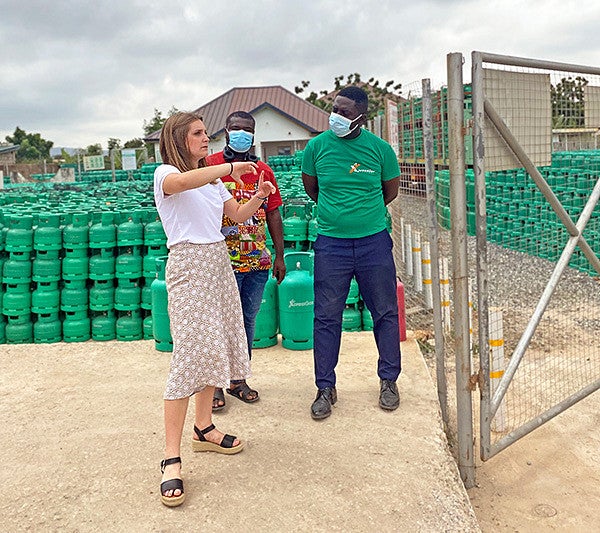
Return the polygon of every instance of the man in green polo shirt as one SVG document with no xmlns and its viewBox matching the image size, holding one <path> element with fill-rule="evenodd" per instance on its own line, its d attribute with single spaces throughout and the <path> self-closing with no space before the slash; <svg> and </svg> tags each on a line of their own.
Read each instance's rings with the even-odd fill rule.
<svg viewBox="0 0 600 533">
<path fill-rule="evenodd" d="M 380 380 L 379 404 L 382 409 L 393 410 L 399 406 L 399 395 L 396 382 L 401 370 L 401 361 L 395 267 L 392 254 L 392 240 L 386 228 L 386 205 L 397 196 L 400 172 L 396 156 L 390 145 L 362 127 L 367 121 L 368 96 L 360 87 L 350 86 L 341 90 L 334 100 L 329 130 L 309 141 L 303 154 L 302 177 L 306 192 L 318 205 L 318 235 L 314 245 L 315 258 L 314 269 L 314 364 L 317 395 L 311 407 L 312 419 L 328 418 L 337 399 L 335 368 L 338 360 L 342 327 L 342 315 L 352 277 L 356 278 L 363 299 L 373 317 L 373 330 L 379 354 L 378 373 Z"/>
</svg>

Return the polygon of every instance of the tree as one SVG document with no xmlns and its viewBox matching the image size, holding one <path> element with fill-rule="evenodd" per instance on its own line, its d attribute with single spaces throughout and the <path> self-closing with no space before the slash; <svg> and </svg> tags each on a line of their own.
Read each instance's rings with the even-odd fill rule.
<svg viewBox="0 0 600 533">
<path fill-rule="evenodd" d="M 24 130 L 17 126 L 12 136 L 5 136 L 7 142 L 17 145 L 21 145 L 16 154 L 16 162 L 36 161 L 50 157 L 50 148 L 55 144 L 51 141 L 48 141 L 42 138 L 40 133 L 28 134 Z"/>
<path fill-rule="evenodd" d="M 107 147 L 109 151 L 114 150 L 112 149 L 117 149 L 121 148 L 121 140 L 117 138 L 109 138 L 107 142 Z"/>
<path fill-rule="evenodd" d="M 145 137 L 161 129 L 166 119 L 179 111 L 175 106 L 172 106 L 168 112 L 166 117 L 164 117 L 162 112 L 156 108 L 154 110 L 154 116 L 148 121 L 144 119 L 143 127 L 144 135 Z M 143 143 L 142 139 L 135 138 L 129 141 L 125 145 L 125 147 L 134 148 L 145 146 L 148 158 L 152 161 L 154 156 L 154 146 L 150 143 Z M 139 140 L 139 144 L 137 144 Z"/>
<path fill-rule="evenodd" d="M 176 107 L 172 106 L 168 112 L 166 117 L 163 117 L 163 112 L 155 108 L 154 111 L 154 116 L 149 120 L 144 120 L 143 127 L 144 135 L 147 136 L 156 131 L 160 130 L 164 124 L 167 118 L 171 116 L 179 111 Z"/>
<path fill-rule="evenodd" d="M 354 85 L 359 86 L 365 90 L 369 96 L 368 119 L 372 119 L 377 115 L 379 111 L 385 107 L 385 99 L 390 97 L 396 100 L 401 96 L 401 83 L 395 84 L 393 80 L 388 81 L 382 86 L 379 81 L 372 77 L 366 82 L 362 82 L 360 73 L 353 73 L 345 77 L 341 75 L 334 78 L 334 87 L 332 91 L 326 90 L 322 90 L 317 93 L 313 91 L 304 99 L 326 111 L 331 111 L 333 100 L 338 91 L 347 86 Z M 301 94 L 310 86 L 310 81 L 301 81 L 301 85 L 294 88 L 295 94 Z"/>
<path fill-rule="evenodd" d="M 103 151 L 100 143 L 96 143 L 96 144 L 89 145 L 86 149 L 84 155 L 102 155 Z"/>
<path fill-rule="evenodd" d="M 139 148 L 144 146 L 144 141 L 140 138 L 134 138 L 124 143 L 123 148 Z"/>
<path fill-rule="evenodd" d="M 555 86 L 551 86 L 552 120 L 552 124 L 553 128 L 560 128 L 581 127 L 585 125 L 584 106 L 584 87 L 588 84 L 588 80 L 578 75 L 574 80 L 572 77 L 564 78 Z"/>
</svg>

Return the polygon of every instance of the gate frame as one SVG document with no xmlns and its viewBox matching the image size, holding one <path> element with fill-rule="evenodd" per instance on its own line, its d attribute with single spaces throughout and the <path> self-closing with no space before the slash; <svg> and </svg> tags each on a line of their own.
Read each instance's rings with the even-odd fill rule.
<svg viewBox="0 0 600 533">
<path fill-rule="evenodd" d="M 543 315 L 562 274 L 574 250 L 578 245 L 594 269 L 600 274 L 600 261 L 591 249 L 582 234 L 600 198 L 600 178 L 596 183 L 577 222 L 573 222 L 543 177 L 518 143 L 502 119 L 496 112 L 491 103 L 486 100 L 483 89 L 483 63 L 489 63 L 596 75 L 600 75 L 600 68 L 486 53 L 473 51 L 472 58 L 473 132 L 473 159 L 476 217 L 476 238 L 477 252 L 476 263 L 478 291 L 480 368 L 479 375 L 480 397 L 480 456 L 484 462 L 535 429 L 600 388 L 600 379 L 593 382 L 501 438 L 498 442 L 491 444 L 491 422 L 503 399 Z M 516 158 L 524 167 L 568 231 L 570 236 L 525 330 L 509 361 L 508 365 L 493 396 L 490 391 L 488 273 L 487 265 L 485 169 L 484 162 L 485 151 L 484 142 L 484 116 L 492 122 Z M 450 75 L 448 81 L 450 91 Z"/>
</svg>

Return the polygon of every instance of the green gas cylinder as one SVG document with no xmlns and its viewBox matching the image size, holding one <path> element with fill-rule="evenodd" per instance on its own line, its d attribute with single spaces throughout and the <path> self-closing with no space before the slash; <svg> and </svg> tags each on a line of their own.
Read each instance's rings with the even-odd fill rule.
<svg viewBox="0 0 600 533">
<path fill-rule="evenodd" d="M 5 233 L 5 243 L 4 247 L 7 252 L 13 252 L 30 253 L 33 249 L 33 216 L 12 214 L 8 218 L 8 228 Z"/>
<path fill-rule="evenodd" d="M 122 247 L 140 246 L 144 244 L 143 235 L 144 228 L 141 221 L 143 217 L 143 213 L 140 211 L 133 211 L 128 213 L 124 213 L 125 220 L 117 225 L 117 246 Z"/>
<path fill-rule="evenodd" d="M 114 282 L 112 279 L 106 280 L 100 280 L 95 280 L 89 290 L 89 309 L 93 311 L 108 311 L 114 309 L 115 290 L 114 286 Z"/>
<path fill-rule="evenodd" d="M 155 207 L 148 215 L 149 220 L 144 227 L 144 244 L 149 247 L 153 247 L 166 245 L 167 239 L 164 229 Z"/>
<path fill-rule="evenodd" d="M 112 280 L 115 276 L 115 265 L 116 263 L 114 253 L 114 248 L 102 248 L 98 249 L 91 249 L 92 254 L 89 258 L 89 278 L 93 280 Z"/>
<path fill-rule="evenodd" d="M 116 318 L 113 310 L 108 310 L 104 311 L 96 311 L 92 312 L 91 325 L 91 335 L 93 340 L 98 341 L 103 341 L 114 340 L 116 337 Z"/>
<path fill-rule="evenodd" d="M 30 283 L 20 283 L 16 284 L 10 283 L 5 283 L 5 292 L 2 301 L 2 313 L 6 315 L 21 315 L 31 313 L 31 292 Z"/>
<path fill-rule="evenodd" d="M 118 284 L 115 290 L 115 296 L 114 305 L 116 310 L 123 311 L 131 311 L 140 309 L 141 295 L 141 289 L 137 279 L 128 279 L 118 278 Z"/>
<path fill-rule="evenodd" d="M 58 285 L 58 281 L 38 281 L 32 293 L 31 300 L 31 309 L 33 313 L 44 314 L 49 314 L 58 313 L 60 309 L 60 291 Z"/>
<path fill-rule="evenodd" d="M 373 329 L 373 319 L 371 314 L 366 305 L 363 308 L 361 313 L 362 317 L 362 329 L 365 331 L 372 331 Z"/>
<path fill-rule="evenodd" d="M 142 277 L 143 273 L 143 258 L 141 252 L 141 246 L 131 246 L 129 247 L 119 247 L 120 253 L 117 255 L 115 265 L 115 277 L 120 278 L 133 279 Z"/>
<path fill-rule="evenodd" d="M 358 284 L 354 276 L 351 280 L 348 295 L 346 301 L 346 305 L 353 305 L 359 302 L 359 289 Z"/>
<path fill-rule="evenodd" d="M 277 344 L 278 320 L 277 295 L 277 281 L 269 271 L 269 276 L 263 292 L 260 308 L 256 318 L 253 344 L 252 348 L 266 348 Z"/>
<path fill-rule="evenodd" d="M 60 226 L 60 216 L 56 213 L 41 213 L 38 218 L 38 224 L 33 233 L 33 248 L 36 250 L 60 250 L 62 247 L 62 232 Z"/>
<path fill-rule="evenodd" d="M 114 216 L 112 212 L 102 212 L 100 215 L 99 220 L 90 226 L 89 231 L 89 248 L 94 249 L 103 249 L 115 247 L 117 243 L 116 236 L 116 227 L 114 224 Z"/>
<path fill-rule="evenodd" d="M 165 277 L 165 270 L 168 256 L 164 256 L 156 258 L 156 279 L 151 283 L 153 330 L 153 334 L 155 342 L 155 348 L 159 351 L 170 352 L 173 348 L 173 342 L 170 330 L 170 321 L 168 313 L 168 298 Z"/>
<path fill-rule="evenodd" d="M 60 321 L 58 311 L 50 313 L 41 313 L 37 315 L 37 319 L 33 326 L 34 343 L 54 343 L 62 341 L 62 322 Z"/>
<path fill-rule="evenodd" d="M 153 339 L 153 332 L 152 315 L 150 314 L 143 318 L 142 324 L 143 334 L 143 339 L 147 340 L 149 339 Z"/>
<path fill-rule="evenodd" d="M 294 211 L 292 215 L 287 217 L 283 221 L 283 233 L 284 241 L 301 242 L 307 240 L 308 222 L 305 217 L 299 217 L 295 211 Z"/>
<path fill-rule="evenodd" d="M 5 283 L 17 284 L 30 283 L 32 279 L 32 262 L 29 260 L 23 260 L 23 258 L 19 257 L 15 259 L 14 256 L 15 252 L 12 252 L 10 258 L 4 262 L 3 266 L 2 281 Z M 25 252 L 23 257 L 29 256 L 29 252 Z"/>
<path fill-rule="evenodd" d="M 70 255 L 74 257 L 80 257 L 87 256 L 87 251 L 89 243 L 89 213 L 77 212 L 70 215 L 70 222 L 65 225 L 63 229 L 63 245 L 66 255 Z M 80 253 L 69 253 L 76 250 Z"/>
<path fill-rule="evenodd" d="M 342 315 L 342 330 L 348 332 L 357 331 L 361 331 L 362 321 L 361 314 L 356 305 L 346 305 Z"/>
<path fill-rule="evenodd" d="M 91 325 L 87 310 L 80 310 L 76 311 L 65 311 L 65 317 L 62 325 L 63 327 L 63 340 L 66 342 L 82 342 L 90 339 L 91 335 Z"/>
<path fill-rule="evenodd" d="M 7 316 L 7 322 L 5 330 L 6 342 L 8 344 L 16 344 L 33 343 L 33 326 L 31 313 L 27 313 L 22 315 Z"/>
<path fill-rule="evenodd" d="M 282 337 L 282 344 L 284 348 L 295 350 L 313 349 L 314 295 L 312 269 L 310 264 L 311 254 L 304 252 L 288 252 L 284 257 L 286 264 L 287 272 L 286 276 L 278 288 L 279 314 L 279 326 Z M 294 269 L 290 268 L 293 263 Z"/>
<path fill-rule="evenodd" d="M 60 294 L 61 310 L 67 312 L 80 312 L 88 310 L 89 294 L 86 283 L 86 280 L 63 280 L 63 287 Z"/>
<path fill-rule="evenodd" d="M 36 282 L 58 282 L 61 278 L 61 270 L 62 262 L 59 256 L 59 250 L 37 250 L 35 257 L 32 262 L 32 279 Z"/>
<path fill-rule="evenodd" d="M 118 311 L 119 315 L 116 322 L 116 339 L 122 341 L 127 341 L 140 340 L 143 338 L 142 319 L 140 310 L 122 311 Z"/>
</svg>

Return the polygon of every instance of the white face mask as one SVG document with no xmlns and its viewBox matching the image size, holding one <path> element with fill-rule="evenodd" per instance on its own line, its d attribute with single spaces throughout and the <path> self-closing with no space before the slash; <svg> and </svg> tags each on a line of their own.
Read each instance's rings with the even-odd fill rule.
<svg viewBox="0 0 600 533">
<path fill-rule="evenodd" d="M 353 120 L 351 120 L 339 114 L 333 112 L 330 114 L 329 121 L 330 129 L 334 132 L 336 136 L 341 137 L 345 137 L 357 129 L 358 123 L 352 128 L 350 127 L 353 122 L 358 120 L 362 114 L 357 117 Z"/>
</svg>

